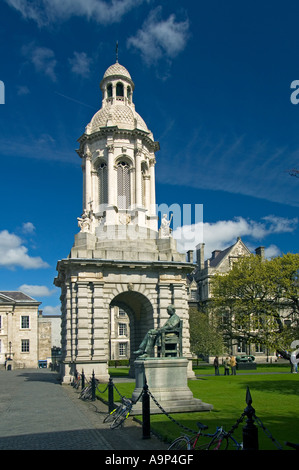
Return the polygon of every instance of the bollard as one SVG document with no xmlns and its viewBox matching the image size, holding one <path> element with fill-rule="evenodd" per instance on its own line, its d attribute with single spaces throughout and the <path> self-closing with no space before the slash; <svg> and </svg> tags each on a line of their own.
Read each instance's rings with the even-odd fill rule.
<svg viewBox="0 0 299 470">
<path fill-rule="evenodd" d="M 243 429 L 243 450 L 258 450 L 258 428 L 255 426 L 253 418 L 255 414 L 255 410 L 252 406 L 252 400 L 250 392 L 247 386 L 246 399 L 247 406 L 244 411 L 244 412 L 247 417 L 246 423 Z"/>
<path fill-rule="evenodd" d="M 85 380 L 84 371 L 82 368 L 81 386 L 81 390 L 83 390 L 85 386 Z"/>
<path fill-rule="evenodd" d="M 108 389 L 108 410 L 110 414 L 114 409 L 115 408 L 114 404 L 113 387 L 114 389 L 113 382 L 113 381 L 111 377 L 109 378 Z"/>
<path fill-rule="evenodd" d="M 150 397 L 148 391 L 148 386 L 145 378 L 145 383 L 143 388 L 142 403 L 142 423 L 143 435 L 143 439 L 150 439 Z"/>
<path fill-rule="evenodd" d="M 93 369 L 91 384 L 92 397 L 92 401 L 95 401 L 96 397 L 95 396 L 96 387 L 95 380 L 94 370 Z"/>
</svg>

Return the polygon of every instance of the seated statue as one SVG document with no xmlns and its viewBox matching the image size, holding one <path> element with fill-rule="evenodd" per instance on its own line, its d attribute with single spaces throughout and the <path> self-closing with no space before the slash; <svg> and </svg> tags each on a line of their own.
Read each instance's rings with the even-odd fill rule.
<svg viewBox="0 0 299 470">
<path fill-rule="evenodd" d="M 167 330 L 172 330 L 176 328 L 179 328 L 180 324 L 180 318 L 175 312 L 175 308 L 171 305 L 167 307 L 167 312 L 170 317 L 162 327 L 156 329 L 152 329 L 148 331 L 140 345 L 138 350 L 133 353 L 142 358 L 150 357 L 153 353 L 153 349 L 158 339 L 161 335 L 163 331 L 167 333 Z"/>
</svg>

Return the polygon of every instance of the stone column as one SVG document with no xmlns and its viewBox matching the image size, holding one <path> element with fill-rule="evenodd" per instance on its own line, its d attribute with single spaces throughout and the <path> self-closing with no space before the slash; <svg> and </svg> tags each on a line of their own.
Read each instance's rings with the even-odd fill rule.
<svg viewBox="0 0 299 470">
<path fill-rule="evenodd" d="M 107 145 L 108 155 L 108 205 L 112 205 L 111 206 L 115 205 L 114 190 L 115 186 L 114 175 L 114 146 L 113 144 L 109 144 Z"/>
<path fill-rule="evenodd" d="M 92 190 L 91 169 L 91 154 L 88 150 L 85 154 L 85 205 L 84 209 L 90 210 L 89 209 L 89 204 L 92 198 L 91 199 L 92 194 L 91 190 Z"/>
<path fill-rule="evenodd" d="M 135 176 L 135 185 L 136 189 L 135 200 L 137 208 L 142 206 L 142 183 L 141 162 L 141 158 L 142 154 L 141 149 L 136 149 L 135 152 L 135 169 L 136 167 Z"/>
<path fill-rule="evenodd" d="M 155 158 L 151 158 L 149 161 L 150 167 L 150 207 L 151 205 L 150 213 L 151 215 L 155 215 L 156 208 L 155 207 L 156 202 L 155 187 L 155 165 L 156 161 Z"/>
<path fill-rule="evenodd" d="M 77 323 L 77 356 L 76 360 L 78 363 L 86 361 L 90 359 L 89 344 L 90 341 L 88 327 L 88 282 L 84 281 L 77 281 L 77 289 L 78 287 L 77 296 L 77 306 L 78 310 Z"/>
</svg>

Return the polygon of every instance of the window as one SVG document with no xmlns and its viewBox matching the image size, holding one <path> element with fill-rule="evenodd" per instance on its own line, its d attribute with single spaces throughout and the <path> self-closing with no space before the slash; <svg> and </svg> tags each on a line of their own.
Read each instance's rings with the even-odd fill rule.
<svg viewBox="0 0 299 470">
<path fill-rule="evenodd" d="M 119 336 L 126 336 L 127 334 L 127 325 L 124 323 L 119 323 Z"/>
<path fill-rule="evenodd" d="M 123 309 L 119 308 L 119 316 L 126 316 L 127 315 L 125 311 Z"/>
<path fill-rule="evenodd" d="M 29 339 L 22 339 L 21 342 L 21 352 L 29 352 Z"/>
<path fill-rule="evenodd" d="M 122 83 L 117 83 L 116 88 L 116 96 L 121 97 L 125 96 L 124 95 L 124 88 Z"/>
<path fill-rule="evenodd" d="M 127 356 L 127 343 L 119 343 L 119 357 L 123 356 Z"/>
<path fill-rule="evenodd" d="M 99 183 L 99 203 L 102 204 L 107 204 L 108 202 L 108 187 L 107 168 L 107 164 L 105 163 L 101 163 L 98 169 Z"/>
<path fill-rule="evenodd" d="M 108 84 L 107 87 L 107 97 L 110 98 L 112 97 L 112 84 Z"/>
<path fill-rule="evenodd" d="M 130 168 L 128 163 L 124 161 L 120 161 L 117 166 L 117 179 L 118 201 L 118 205 L 119 209 L 129 209 L 131 201 L 130 200 Z"/>
<path fill-rule="evenodd" d="M 29 316 L 21 316 L 21 328 L 24 329 L 28 329 L 29 327 Z"/>
</svg>

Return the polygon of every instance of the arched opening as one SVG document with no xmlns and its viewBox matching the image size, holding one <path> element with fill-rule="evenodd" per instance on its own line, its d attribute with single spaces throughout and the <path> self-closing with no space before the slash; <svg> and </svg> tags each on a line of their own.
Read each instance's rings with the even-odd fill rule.
<svg viewBox="0 0 299 470">
<path fill-rule="evenodd" d="M 119 209 L 128 209 L 131 204 L 131 195 L 130 172 L 130 164 L 125 160 L 120 160 L 117 164 L 117 197 L 118 205 Z"/>
<path fill-rule="evenodd" d="M 127 359 L 129 359 L 130 369 L 130 375 L 134 377 L 134 362 L 136 358 L 133 352 L 138 349 L 140 343 L 149 329 L 154 328 L 154 312 L 152 304 L 144 295 L 134 291 L 126 291 L 116 296 L 110 304 L 110 352 L 122 352 L 123 345 L 127 343 Z M 119 315 L 119 312 L 125 312 L 126 316 Z M 120 325 L 126 324 L 124 331 Z M 118 318 L 115 317 L 118 312 Z"/>
<path fill-rule="evenodd" d="M 120 82 L 118 82 L 116 86 L 116 96 L 119 97 L 124 97 L 124 87 L 122 83 Z"/>
<path fill-rule="evenodd" d="M 108 203 L 108 174 L 107 163 L 105 162 L 100 162 L 100 163 L 97 169 L 98 175 L 98 182 L 99 194 L 98 192 L 99 198 L 99 205 L 104 205 Z"/>
<path fill-rule="evenodd" d="M 113 93 L 112 85 L 111 83 L 107 85 L 107 97 L 110 98 L 111 98 Z"/>
</svg>

